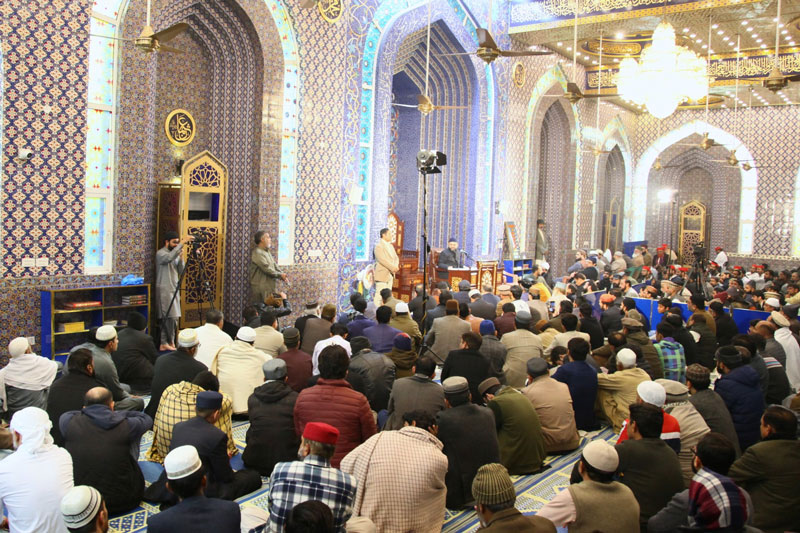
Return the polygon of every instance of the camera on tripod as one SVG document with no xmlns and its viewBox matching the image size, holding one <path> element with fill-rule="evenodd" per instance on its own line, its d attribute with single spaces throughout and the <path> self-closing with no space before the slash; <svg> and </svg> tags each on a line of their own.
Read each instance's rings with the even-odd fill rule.
<svg viewBox="0 0 800 533">
<path fill-rule="evenodd" d="M 191 236 L 195 239 L 191 241 L 194 245 L 205 243 L 212 237 L 211 233 L 204 230 L 199 229 L 195 229 L 191 232 Z"/>
<path fill-rule="evenodd" d="M 704 245 L 704 243 L 699 243 L 693 246 L 693 253 L 695 257 L 696 261 L 701 261 L 705 259 L 707 253 L 707 249 Z"/>
</svg>

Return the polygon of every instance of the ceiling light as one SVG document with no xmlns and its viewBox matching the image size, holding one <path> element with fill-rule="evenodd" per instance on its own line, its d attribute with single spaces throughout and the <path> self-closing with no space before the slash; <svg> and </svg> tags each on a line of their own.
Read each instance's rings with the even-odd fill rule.
<svg viewBox="0 0 800 533">
<path fill-rule="evenodd" d="M 761 43 L 764 41 L 760 38 L 756 40 L 757 43 Z"/>
<path fill-rule="evenodd" d="M 622 32 L 617 32 L 615 36 L 618 39 L 623 39 L 624 35 Z"/>
<path fill-rule="evenodd" d="M 589 56 L 585 55 L 584 58 L 584 60 L 588 60 L 587 61 L 590 59 Z"/>
<path fill-rule="evenodd" d="M 786 35 L 788 32 L 789 31 L 785 29 L 781 31 L 781 35 L 782 34 Z"/>
<path fill-rule="evenodd" d="M 758 34 L 754 33 L 751 34 L 752 38 L 758 38 Z"/>
<path fill-rule="evenodd" d="M 692 33 L 689 37 L 693 39 L 696 37 L 696 34 Z"/>
<path fill-rule="evenodd" d="M 752 31 L 753 29 L 753 27 L 749 26 L 745 29 L 748 31 Z"/>
<path fill-rule="evenodd" d="M 741 25 L 745 26 L 749 23 L 748 22 L 747 20 L 743 20 L 741 24 Z"/>
<path fill-rule="evenodd" d="M 563 46 L 563 43 L 562 42 L 558 42 L 557 45 L 559 47 Z"/>
<path fill-rule="evenodd" d="M 705 44 L 703 44 L 702 47 L 703 49 L 707 49 L 709 47 Z"/>
<path fill-rule="evenodd" d="M 796 45 L 795 44 L 794 40 L 793 42 L 792 40 L 789 44 L 792 46 Z"/>
<path fill-rule="evenodd" d="M 572 51 L 572 47 L 567 47 L 566 50 L 568 51 Z"/>
<path fill-rule="evenodd" d="M 596 65 L 598 64 L 596 60 L 594 60 L 591 62 L 595 65 Z"/>
<path fill-rule="evenodd" d="M 619 62 L 619 58 L 614 58 L 613 62 L 614 61 L 615 62 Z"/>
<path fill-rule="evenodd" d="M 772 19 L 772 22 L 778 22 L 778 18 L 776 17 Z"/>
<path fill-rule="evenodd" d="M 712 27 L 712 29 L 716 29 L 718 28 L 718 24 L 714 24 L 710 27 Z"/>
<path fill-rule="evenodd" d="M 765 49 L 767 47 L 766 44 L 762 44 L 761 43 L 760 48 Z"/>
<path fill-rule="evenodd" d="M 722 30 L 720 30 L 718 31 L 717 32 L 718 35 L 723 35 L 724 33 L 724 31 Z"/>
</svg>

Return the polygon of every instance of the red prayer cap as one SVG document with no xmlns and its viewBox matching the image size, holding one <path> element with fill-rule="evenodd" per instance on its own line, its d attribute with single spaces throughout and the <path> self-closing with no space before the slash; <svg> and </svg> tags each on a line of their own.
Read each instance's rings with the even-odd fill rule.
<svg viewBox="0 0 800 533">
<path fill-rule="evenodd" d="M 742 267 L 738 265 L 737 265 L 732 268 L 735 270 L 742 270 Z"/>
<path fill-rule="evenodd" d="M 718 247 L 720 246 L 716 247 L 715 246 L 715 251 L 719 252 L 720 251 L 722 250 L 722 247 Z"/>
<path fill-rule="evenodd" d="M 688 267 L 680 267 L 678 270 L 682 272 L 688 272 Z"/>
<path fill-rule="evenodd" d="M 651 269 L 651 267 L 649 266 L 644 266 L 643 265 L 642 270 L 645 271 L 649 272 Z"/>
<path fill-rule="evenodd" d="M 710 264 L 715 267 L 718 267 L 719 266 L 716 262 L 712 261 L 711 262 Z"/>
<path fill-rule="evenodd" d="M 600 298 L 600 302 L 603 303 L 612 303 L 617 300 L 616 299 L 613 295 L 609 294 L 603 294 Z"/>
<path fill-rule="evenodd" d="M 333 426 L 325 423 L 311 422 L 306 425 L 302 437 L 309 440 L 325 444 L 330 444 L 334 445 L 337 443 L 339 436 L 339 430 Z"/>
</svg>

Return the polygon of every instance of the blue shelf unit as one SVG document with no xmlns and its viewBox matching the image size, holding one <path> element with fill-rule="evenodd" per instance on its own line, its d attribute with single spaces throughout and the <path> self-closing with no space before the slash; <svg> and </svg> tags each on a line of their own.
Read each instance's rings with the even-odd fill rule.
<svg viewBox="0 0 800 533">
<path fill-rule="evenodd" d="M 530 258 L 521 258 L 517 259 L 505 259 L 503 262 L 504 268 L 504 272 L 512 273 L 520 278 L 527 274 L 532 274 L 533 272 L 534 259 Z M 513 282 L 513 277 L 504 274 L 504 278 L 507 284 Z"/>
<path fill-rule="evenodd" d="M 149 284 L 68 289 L 50 289 L 40 291 L 41 343 L 41 355 L 46 357 L 64 362 L 71 348 L 86 341 L 89 329 L 113 322 L 118 329 L 126 325 L 128 313 L 137 311 L 145 316 L 149 325 L 151 293 Z M 101 302 L 98 306 L 75 308 L 70 308 L 66 305 L 73 302 Z M 71 323 L 74 330 L 63 331 L 63 324 Z M 127 303 L 129 297 L 134 297 L 134 303 Z M 82 325 L 76 326 L 80 321 Z"/>
</svg>

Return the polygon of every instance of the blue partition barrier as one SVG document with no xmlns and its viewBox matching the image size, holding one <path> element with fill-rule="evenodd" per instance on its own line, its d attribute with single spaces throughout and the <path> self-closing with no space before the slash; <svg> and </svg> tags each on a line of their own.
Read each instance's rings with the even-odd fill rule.
<svg viewBox="0 0 800 533">
<path fill-rule="evenodd" d="M 764 311 L 758 311 L 746 309 L 734 309 L 732 315 L 737 327 L 741 333 L 747 333 L 750 325 L 749 322 L 754 319 L 763 320 L 767 320 L 769 313 Z"/>
</svg>

